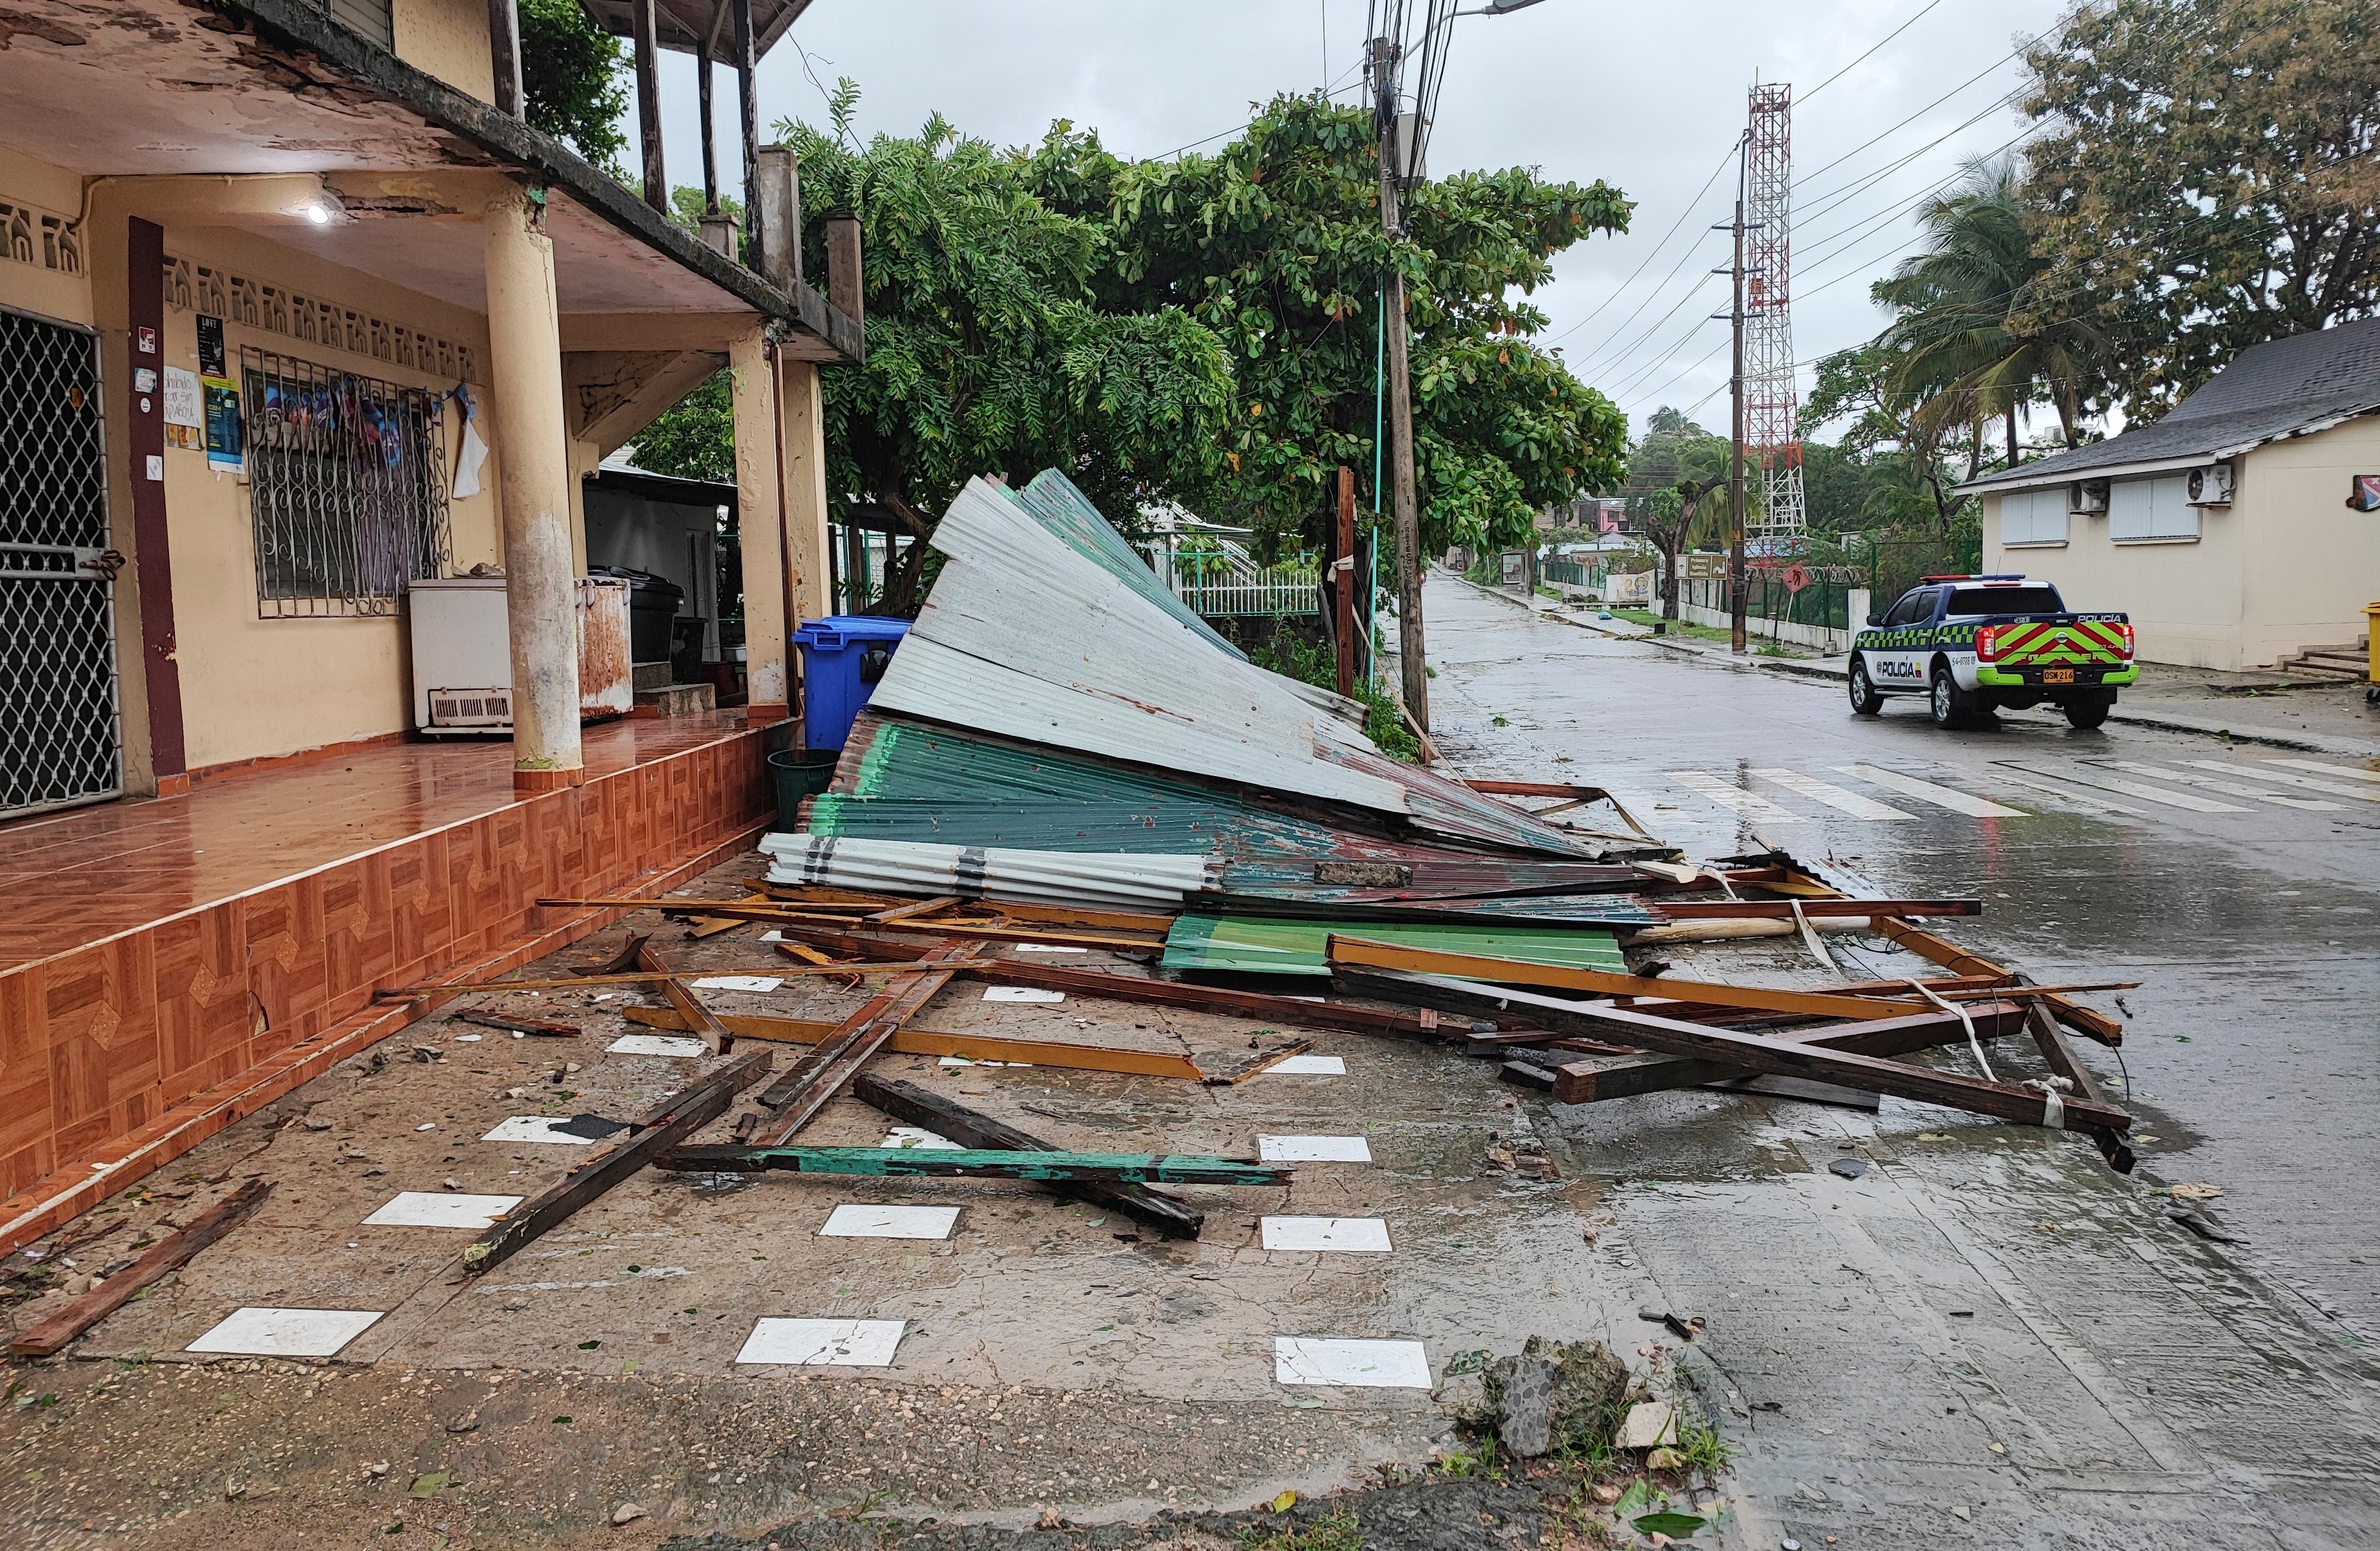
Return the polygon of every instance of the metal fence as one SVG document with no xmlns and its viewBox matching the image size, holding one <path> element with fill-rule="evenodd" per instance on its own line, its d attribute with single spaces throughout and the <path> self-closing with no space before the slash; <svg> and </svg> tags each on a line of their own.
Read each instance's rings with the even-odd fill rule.
<svg viewBox="0 0 2380 1551">
<path fill-rule="evenodd" d="M 408 580 L 446 575 L 452 558 L 441 395 L 335 371 L 255 347 L 243 348 L 246 475 L 254 532 L 260 616 L 271 617 L 394 614 Z"/>
<path fill-rule="evenodd" d="M 88 331 L 0 309 L 0 817 L 113 797 L 122 786 L 113 579 L 124 557 L 111 550 L 98 340 Z"/>
<path fill-rule="evenodd" d="M 1320 613 L 1319 568 L 1309 560 L 1268 566 L 1259 564 L 1239 539 L 1249 535 L 1239 530 L 1191 529 L 1158 534 L 1143 547 L 1159 577 L 1193 610 L 1206 617 L 1257 617 L 1310 616 Z"/>
</svg>

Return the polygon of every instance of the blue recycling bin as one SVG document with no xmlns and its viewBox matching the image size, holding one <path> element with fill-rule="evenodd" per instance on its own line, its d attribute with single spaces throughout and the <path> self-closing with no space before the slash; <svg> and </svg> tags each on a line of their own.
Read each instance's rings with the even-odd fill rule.
<svg viewBox="0 0 2380 1551">
<path fill-rule="evenodd" d="M 810 750 L 840 750 L 847 740 L 853 722 L 890 665 L 892 655 L 910 627 L 910 621 L 861 616 L 832 617 L 803 623 L 791 634 L 803 657 L 805 746 Z"/>
</svg>

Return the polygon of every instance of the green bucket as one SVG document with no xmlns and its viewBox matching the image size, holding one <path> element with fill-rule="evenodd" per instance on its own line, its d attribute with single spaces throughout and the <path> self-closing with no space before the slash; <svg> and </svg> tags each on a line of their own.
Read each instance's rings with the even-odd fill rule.
<svg viewBox="0 0 2380 1551">
<path fill-rule="evenodd" d="M 841 751 L 783 750 L 770 753 L 767 758 L 774 786 L 778 812 L 778 829 L 782 832 L 796 831 L 799 825 L 799 807 L 804 799 L 820 794 L 831 784 Z"/>
</svg>

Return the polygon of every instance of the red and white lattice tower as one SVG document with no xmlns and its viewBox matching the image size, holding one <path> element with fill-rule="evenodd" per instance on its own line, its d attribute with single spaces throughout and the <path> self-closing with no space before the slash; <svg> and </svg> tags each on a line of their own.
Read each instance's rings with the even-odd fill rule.
<svg viewBox="0 0 2380 1551">
<path fill-rule="evenodd" d="M 1791 87 L 1779 82 L 1751 88 L 1745 165 L 1745 434 L 1747 458 L 1759 471 L 1758 488 L 1746 494 L 1746 553 L 1767 558 L 1791 554 L 1801 548 L 1806 524 L 1791 318 Z"/>
</svg>

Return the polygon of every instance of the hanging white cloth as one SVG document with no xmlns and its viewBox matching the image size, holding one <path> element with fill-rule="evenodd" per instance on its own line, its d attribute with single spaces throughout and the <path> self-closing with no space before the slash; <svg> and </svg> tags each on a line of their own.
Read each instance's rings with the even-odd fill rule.
<svg viewBox="0 0 2380 1551">
<path fill-rule="evenodd" d="M 462 407 L 464 422 L 462 436 L 457 452 L 452 498 L 458 500 L 476 496 L 481 490 L 480 472 L 488 452 L 488 446 L 476 429 L 475 408 L 466 387 L 458 384 L 454 395 Z"/>
</svg>

